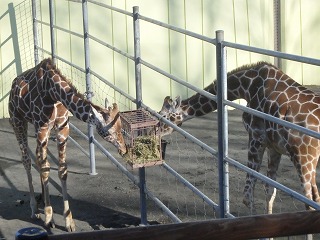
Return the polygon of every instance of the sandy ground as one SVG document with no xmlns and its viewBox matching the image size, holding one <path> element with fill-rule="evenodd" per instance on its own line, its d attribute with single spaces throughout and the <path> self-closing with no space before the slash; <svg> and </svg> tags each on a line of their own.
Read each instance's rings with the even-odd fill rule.
<svg viewBox="0 0 320 240">
<path fill-rule="evenodd" d="M 93 176 L 89 174 L 89 160 L 73 143 L 69 142 L 67 155 L 69 168 L 68 183 L 68 192 L 70 196 L 70 205 L 76 224 L 77 231 L 86 231 L 137 226 L 140 224 L 139 189 L 126 178 L 100 151 L 96 149 L 96 165 L 98 174 Z M 20 161 L 20 152 L 14 136 L 7 119 L 2 119 L 0 124 L 0 239 L 13 239 L 17 230 L 25 227 L 36 226 L 44 227 L 42 220 L 30 220 L 30 214 L 28 188 L 25 171 Z M 166 138 L 169 142 L 166 153 L 166 163 L 176 170 L 179 174 L 201 190 L 215 202 L 219 203 L 218 194 L 217 163 L 212 156 L 177 133 L 174 133 Z M 216 213 L 202 200 L 177 181 L 161 166 L 146 168 L 148 188 L 183 221 L 191 221 L 216 218 Z M 229 111 L 229 156 L 245 164 L 247 155 L 247 135 L 241 121 L 241 112 L 237 110 Z M 52 234 L 57 234 L 65 232 L 62 214 L 63 208 L 60 184 L 57 174 L 57 164 L 55 144 L 52 140 L 49 146 L 49 156 L 51 160 L 50 191 L 52 204 L 55 214 L 56 229 L 46 229 Z M 217 116 L 215 112 L 204 117 L 192 120 L 184 124 L 183 128 L 209 145 L 216 149 L 217 143 Z M 242 195 L 245 173 L 230 166 L 230 212 L 236 216 L 244 216 L 252 214 L 242 203 Z M 287 186 L 301 192 L 299 180 L 294 168 L 287 157 L 283 157 L 278 173 L 278 181 Z M 276 199 L 274 212 L 288 212 L 304 210 L 304 205 L 300 203 L 283 193 L 279 193 Z M 152 202 L 148 199 L 148 220 L 151 224 L 172 223 L 170 219 L 159 210 Z M 256 191 L 256 198 L 257 214 L 265 214 L 265 204 L 264 185 L 258 181 Z M 34 156 L 35 142 L 33 134 L 33 126 L 29 125 L 29 144 Z M 39 177 L 37 171 L 33 168 L 34 183 L 37 194 L 41 192 Z M 87 149 L 87 142 L 73 131 L 71 136 Z M 86 132 L 86 124 L 72 118 L 72 123 Z M 124 163 L 110 144 L 103 143 L 118 159 Z M 264 160 L 261 172 L 266 174 L 266 161 Z M 137 177 L 138 171 L 127 167 Z"/>
</svg>

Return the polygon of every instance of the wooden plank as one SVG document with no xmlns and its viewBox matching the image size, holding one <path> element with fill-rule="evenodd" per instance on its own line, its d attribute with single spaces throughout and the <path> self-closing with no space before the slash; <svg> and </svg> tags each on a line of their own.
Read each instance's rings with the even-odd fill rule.
<svg viewBox="0 0 320 240">
<path fill-rule="evenodd" d="M 141 227 L 124 229 L 108 230 L 57 235 L 49 236 L 50 240 L 59 239 L 79 240 L 90 239 L 136 240 L 145 239 L 161 240 L 198 239 L 206 240 L 219 239 L 245 239 L 302 235 L 307 234 L 320 233 L 320 211 L 303 211 L 305 212 L 287 213 L 268 215 L 262 215 L 229 219 L 223 219 L 175 224 L 147 226 Z"/>
</svg>

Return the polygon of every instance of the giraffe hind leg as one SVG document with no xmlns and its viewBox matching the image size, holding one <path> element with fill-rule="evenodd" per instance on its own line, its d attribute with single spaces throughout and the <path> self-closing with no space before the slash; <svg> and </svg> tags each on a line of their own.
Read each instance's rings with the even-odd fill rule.
<svg viewBox="0 0 320 240">
<path fill-rule="evenodd" d="M 31 171 L 31 160 L 30 156 L 28 152 L 28 140 L 27 135 L 28 123 L 25 121 L 21 121 L 16 118 L 10 120 L 10 122 L 13 128 L 22 156 L 21 160 L 26 171 L 29 188 L 30 199 L 31 217 L 32 219 L 39 218 L 40 218 L 37 202 L 35 198 L 32 176 Z"/>
<path fill-rule="evenodd" d="M 248 167 L 255 171 L 259 172 L 261 166 L 261 162 L 264 154 L 265 146 L 260 140 L 255 140 L 257 139 L 250 138 L 249 141 L 248 161 L 247 163 Z M 254 201 L 254 190 L 257 179 L 255 177 L 248 173 L 246 177 L 246 181 L 244 189 L 244 194 L 243 203 L 250 209 L 252 214 L 256 214 L 256 211 Z"/>
<path fill-rule="evenodd" d="M 276 175 L 279 165 L 281 158 L 281 154 L 272 148 L 269 148 L 268 151 L 268 165 L 267 176 L 272 179 L 275 180 L 276 180 Z M 277 189 L 267 184 L 266 185 L 266 194 L 267 210 L 268 214 L 272 214 L 274 199 L 275 201 L 276 193 Z"/>
</svg>

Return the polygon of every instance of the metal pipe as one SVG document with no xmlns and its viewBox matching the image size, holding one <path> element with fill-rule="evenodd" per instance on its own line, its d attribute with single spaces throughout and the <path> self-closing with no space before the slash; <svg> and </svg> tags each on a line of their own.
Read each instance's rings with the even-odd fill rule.
<svg viewBox="0 0 320 240">
<path fill-rule="evenodd" d="M 193 90 L 210 99 L 211 100 L 217 101 L 217 100 L 216 96 L 202 89 L 196 87 L 182 79 L 175 76 L 145 61 L 141 59 L 140 58 L 140 63 L 149 68 L 167 77 L 184 86 L 188 87 L 188 88 Z"/>
<path fill-rule="evenodd" d="M 37 15 L 36 0 L 32 0 L 32 11 L 33 25 L 33 29 L 34 47 L 34 62 L 36 66 L 39 62 L 38 47 L 39 46 L 38 41 L 38 32 L 37 19 Z"/>
<path fill-rule="evenodd" d="M 226 61 L 226 57 L 225 48 L 222 43 L 224 39 L 224 32 L 220 30 L 216 32 L 216 37 L 217 41 L 216 48 L 217 75 L 217 99 L 218 121 L 218 160 L 219 182 L 219 194 L 220 216 L 223 219 L 229 211 L 229 176 L 228 163 L 224 160 L 228 153 L 228 116 L 227 107 L 224 103 L 227 97 L 227 82 Z"/>
<path fill-rule="evenodd" d="M 225 41 L 224 40 L 223 45 L 228 47 L 241 50 L 257 53 L 264 55 L 266 55 L 294 61 L 314 65 L 320 66 L 320 60 L 318 59 L 317 59 L 306 57 L 290 54 L 279 52 L 271 50 L 254 47 Z"/>
<path fill-rule="evenodd" d="M 129 54 L 109 44 L 91 35 L 89 35 L 89 38 L 102 45 L 120 54 L 125 57 L 134 61 L 134 56 L 132 56 Z"/>
<path fill-rule="evenodd" d="M 89 158 L 90 158 L 90 154 L 75 140 L 70 136 L 69 135 L 68 140 L 69 140 L 77 147 L 79 148 L 81 152 L 82 152 Z"/>
<path fill-rule="evenodd" d="M 50 32 L 51 50 L 51 54 L 52 60 L 55 65 L 56 61 L 55 56 L 56 55 L 55 40 L 55 31 L 53 25 L 54 27 L 54 10 L 53 1 L 51 0 L 49 0 L 49 8 L 50 26 Z"/>
<path fill-rule="evenodd" d="M 153 200 L 153 201 L 163 212 L 167 214 L 168 217 L 172 219 L 174 223 L 179 223 L 183 222 L 166 206 L 156 197 L 147 189 L 145 189 L 145 191 L 149 198 Z"/>
<path fill-rule="evenodd" d="M 86 96 L 89 101 L 93 100 L 92 99 L 92 90 L 91 86 L 90 69 L 90 51 L 89 47 L 88 26 L 88 17 L 87 0 L 83 0 L 82 2 L 83 24 L 84 42 L 85 64 L 86 86 Z M 94 128 L 93 124 L 88 123 L 89 148 L 90 156 L 90 175 L 95 175 L 97 174 L 96 170 L 95 157 L 95 151 L 93 141 L 94 137 L 93 128 Z"/>
<path fill-rule="evenodd" d="M 281 1 L 279 0 L 275 0 L 273 1 L 273 5 L 274 13 L 273 11 L 274 19 L 274 50 L 280 52 L 281 50 Z M 280 68 L 281 70 L 281 59 L 277 57 L 275 57 L 274 62 L 276 67 Z"/>
<path fill-rule="evenodd" d="M 298 200 L 302 201 L 304 203 L 309 205 L 317 210 L 320 210 L 320 206 L 318 203 L 311 200 L 307 198 L 303 195 L 297 192 L 296 192 L 289 188 L 279 183 L 260 173 L 248 167 L 229 157 L 224 158 L 228 163 L 241 170 L 242 170 L 258 179 L 284 192 Z"/>
<path fill-rule="evenodd" d="M 195 194 L 198 196 L 205 202 L 210 206 L 217 212 L 220 212 L 219 205 L 214 202 L 197 188 L 193 185 L 187 180 L 172 168 L 167 164 L 165 163 L 164 162 L 161 166 L 165 169 L 173 176 L 189 189 Z M 229 217 L 234 217 L 231 213 Z"/>
<path fill-rule="evenodd" d="M 135 70 L 136 92 L 136 105 L 137 109 L 141 108 L 142 100 L 142 95 L 141 74 L 141 65 L 140 61 L 141 57 L 140 42 L 140 32 L 139 17 L 138 19 L 139 13 L 139 7 L 135 6 L 133 8 L 133 17 L 134 39 L 134 52 Z M 145 167 L 141 167 L 140 169 L 139 167 L 140 190 L 140 201 L 141 221 L 141 225 L 147 225 L 147 218 L 146 199 L 146 195 L 145 190 L 146 186 L 145 173 Z"/>
</svg>

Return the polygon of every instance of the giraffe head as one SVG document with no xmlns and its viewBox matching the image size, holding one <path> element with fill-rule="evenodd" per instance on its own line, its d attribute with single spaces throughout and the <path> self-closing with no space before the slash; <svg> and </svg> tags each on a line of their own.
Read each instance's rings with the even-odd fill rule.
<svg viewBox="0 0 320 240">
<path fill-rule="evenodd" d="M 178 126 L 182 126 L 182 122 L 186 120 L 187 116 L 185 109 L 181 104 L 181 100 L 180 96 L 177 96 L 173 101 L 170 96 L 166 96 L 164 100 L 162 108 L 159 113 L 160 114 L 165 118 L 170 121 L 174 124 Z M 174 129 L 166 124 L 162 122 L 160 124 L 160 131 L 162 136 L 164 136 L 172 133 Z"/>
<path fill-rule="evenodd" d="M 117 148 L 120 155 L 122 156 L 126 154 L 127 150 L 123 136 L 121 131 L 122 127 L 121 121 L 119 115 L 119 110 L 117 104 L 113 103 L 112 107 L 110 106 L 104 109 L 97 106 L 92 105 L 92 112 L 90 120 L 96 127 L 97 132 L 102 138 L 111 143 Z"/>
</svg>

